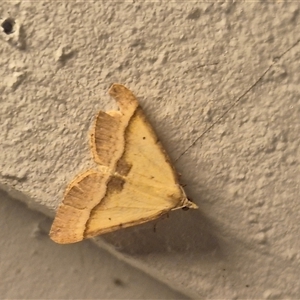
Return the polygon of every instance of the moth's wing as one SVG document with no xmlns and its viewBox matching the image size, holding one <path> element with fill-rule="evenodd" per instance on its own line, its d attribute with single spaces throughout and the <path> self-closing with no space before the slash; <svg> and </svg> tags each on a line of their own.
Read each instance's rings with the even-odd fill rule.
<svg viewBox="0 0 300 300">
<path fill-rule="evenodd" d="M 95 171 L 89 170 L 77 176 L 69 185 L 65 193 L 64 198 L 57 210 L 55 218 L 50 231 L 50 236 L 53 241 L 63 244 L 72 243 L 80 241 L 84 238 L 84 235 L 86 224 L 90 216 L 91 211 L 99 202 L 104 197 L 106 190 L 106 185 L 109 175 Z"/>
<path fill-rule="evenodd" d="M 124 148 L 124 132 L 134 112 L 138 106 L 138 103 L 133 93 L 124 86 L 119 84 L 113 84 L 110 89 L 109 94 L 115 98 L 120 109 L 120 111 L 105 112 L 101 111 L 96 115 L 95 121 L 90 134 L 90 144 L 93 158 L 97 164 L 105 166 L 112 170 L 114 169 L 116 164 L 123 152 Z"/>
<path fill-rule="evenodd" d="M 151 127 L 140 108 L 138 108 L 132 117 L 125 132 L 125 147 L 122 156 L 118 162 L 115 175 L 110 178 L 105 196 L 101 201 L 92 211 L 86 227 L 86 237 L 90 237 L 122 228 L 140 224 L 154 219 L 175 208 L 187 205 L 196 208 L 187 200 L 182 188 L 178 183 L 176 174 L 172 167 L 166 154 Z"/>
<path fill-rule="evenodd" d="M 110 93 L 117 101 L 120 111 L 104 112 L 100 111 L 97 115 L 90 136 L 90 144 L 94 160 L 103 167 L 101 172 L 89 171 L 78 176 L 71 182 L 65 193 L 63 201 L 57 210 L 56 216 L 51 229 L 50 236 L 53 240 L 59 243 L 70 243 L 79 241 L 83 239 L 86 225 L 92 209 L 104 198 L 106 191 L 108 179 L 114 171 L 117 162 L 121 156 L 124 150 L 124 132 L 132 115 L 138 106 L 138 102 L 132 92 L 122 85 L 115 84 L 110 88 Z"/>
</svg>

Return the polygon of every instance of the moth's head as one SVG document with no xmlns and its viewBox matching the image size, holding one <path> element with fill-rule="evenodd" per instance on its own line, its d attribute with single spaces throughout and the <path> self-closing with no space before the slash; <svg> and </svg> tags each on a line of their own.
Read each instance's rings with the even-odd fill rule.
<svg viewBox="0 0 300 300">
<path fill-rule="evenodd" d="M 198 209 L 198 206 L 193 202 L 189 199 L 187 198 L 185 202 L 184 203 L 184 207 L 183 205 L 182 210 L 186 210 L 185 211 L 190 209 L 190 208 L 194 209 Z"/>
<path fill-rule="evenodd" d="M 188 206 L 184 206 L 183 208 L 182 206 L 182 210 L 186 211 L 190 209 Z"/>
</svg>

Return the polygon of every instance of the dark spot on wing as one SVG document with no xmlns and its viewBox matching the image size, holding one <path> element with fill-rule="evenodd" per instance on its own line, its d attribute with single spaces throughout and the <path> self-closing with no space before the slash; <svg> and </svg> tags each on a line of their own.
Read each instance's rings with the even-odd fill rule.
<svg viewBox="0 0 300 300">
<path fill-rule="evenodd" d="M 116 169 L 116 172 L 123 176 L 127 176 L 131 169 L 132 165 L 128 163 L 123 159 L 122 158 L 118 161 Z"/>
<path fill-rule="evenodd" d="M 112 176 L 107 185 L 107 193 L 111 193 L 115 192 L 117 193 L 121 192 L 125 183 L 125 182 L 122 178 L 114 176 Z"/>
</svg>

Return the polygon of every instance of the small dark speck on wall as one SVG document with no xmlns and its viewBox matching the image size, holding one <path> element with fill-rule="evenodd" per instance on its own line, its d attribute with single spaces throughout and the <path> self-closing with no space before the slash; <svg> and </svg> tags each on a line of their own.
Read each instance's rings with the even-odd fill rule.
<svg viewBox="0 0 300 300">
<path fill-rule="evenodd" d="M 8 35 L 14 32 L 13 27 L 14 29 L 15 21 L 11 18 L 7 18 L 9 19 L 6 19 L 2 22 L 1 26 L 3 29 L 4 33 Z"/>
<path fill-rule="evenodd" d="M 116 286 L 124 286 L 124 282 L 120 279 L 119 278 L 115 278 L 113 281 Z"/>
</svg>

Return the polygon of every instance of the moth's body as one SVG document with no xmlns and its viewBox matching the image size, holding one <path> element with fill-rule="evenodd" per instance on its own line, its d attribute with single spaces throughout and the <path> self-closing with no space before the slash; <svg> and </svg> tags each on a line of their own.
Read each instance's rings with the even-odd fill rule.
<svg viewBox="0 0 300 300">
<path fill-rule="evenodd" d="M 70 243 L 77 242 L 83 239 L 153 220 L 172 210 L 184 207 L 197 208 L 195 204 L 188 200 L 183 189 L 179 184 L 176 173 L 171 164 L 168 157 L 147 120 L 134 95 L 125 87 L 118 84 L 113 84 L 109 92 L 118 102 L 121 111 L 112 111 L 107 113 L 100 111 L 98 115 L 90 136 L 93 157 L 98 166 L 93 170 L 89 170 L 78 176 L 73 180 L 67 189 L 62 203 L 58 209 L 57 214 L 51 229 L 50 236 L 57 243 Z"/>
</svg>

